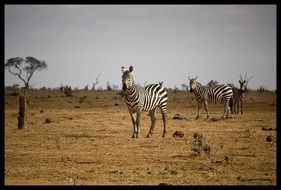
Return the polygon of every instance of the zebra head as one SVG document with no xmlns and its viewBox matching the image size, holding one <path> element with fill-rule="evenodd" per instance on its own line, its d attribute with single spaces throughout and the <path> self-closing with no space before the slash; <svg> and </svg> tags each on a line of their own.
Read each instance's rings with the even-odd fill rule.
<svg viewBox="0 0 281 190">
<path fill-rule="evenodd" d="M 193 79 L 188 76 L 190 88 L 190 92 L 192 93 L 197 87 L 197 86 L 199 83 L 195 80 L 199 77 L 196 77 Z"/>
<path fill-rule="evenodd" d="M 122 67 L 121 69 L 123 74 L 122 77 L 122 90 L 125 92 L 130 88 L 132 87 L 134 81 L 133 80 L 133 75 L 132 77 L 131 73 L 133 70 L 133 66 L 130 66 L 128 71 L 127 69 L 126 71 L 125 67 Z"/>
<path fill-rule="evenodd" d="M 247 91 L 246 90 L 246 80 L 239 80 L 240 86 L 240 90 L 243 92 Z"/>
</svg>

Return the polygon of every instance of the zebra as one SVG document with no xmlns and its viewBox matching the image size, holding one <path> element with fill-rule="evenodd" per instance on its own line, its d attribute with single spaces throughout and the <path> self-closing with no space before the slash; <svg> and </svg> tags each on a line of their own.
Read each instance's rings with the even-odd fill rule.
<svg viewBox="0 0 281 190">
<path fill-rule="evenodd" d="M 208 102 L 209 101 L 224 103 L 224 112 L 222 116 L 223 119 L 226 112 L 226 118 L 228 118 L 229 110 L 229 101 L 233 94 L 232 88 L 228 85 L 225 84 L 212 86 L 203 86 L 198 82 L 196 80 L 198 77 L 191 79 L 188 76 L 190 87 L 190 92 L 194 94 L 198 104 L 198 111 L 196 119 L 198 119 L 200 111 L 203 102 L 207 115 L 207 119 L 209 119 Z"/>
<path fill-rule="evenodd" d="M 244 94 L 246 90 L 246 80 L 239 80 L 240 88 L 235 87 L 233 86 L 232 88 L 233 92 L 233 96 L 230 100 L 230 109 L 232 114 L 233 112 L 237 114 L 239 113 L 239 106 L 241 109 L 241 114 L 243 114 L 243 105 L 245 97 L 245 94 Z M 237 111 L 236 109 L 237 106 Z"/>
<path fill-rule="evenodd" d="M 146 137 L 150 137 L 153 133 L 156 122 L 156 107 L 160 107 L 162 118 L 164 125 L 163 133 L 162 137 L 165 137 L 167 133 L 167 105 L 168 95 L 161 82 L 158 84 L 151 84 L 144 87 L 134 83 L 133 77 L 131 73 L 133 70 L 133 66 L 130 66 L 128 71 L 123 67 L 121 68 L 122 72 L 122 90 L 125 95 L 125 101 L 130 114 L 133 126 L 133 133 L 132 138 L 139 138 L 140 118 L 142 111 L 148 111 L 151 119 L 151 126 L 149 131 Z"/>
</svg>

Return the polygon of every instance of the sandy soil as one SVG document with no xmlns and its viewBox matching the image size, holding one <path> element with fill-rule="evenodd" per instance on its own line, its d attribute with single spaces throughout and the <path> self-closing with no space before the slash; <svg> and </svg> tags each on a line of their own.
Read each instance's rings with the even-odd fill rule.
<svg viewBox="0 0 281 190">
<path fill-rule="evenodd" d="M 154 135 L 149 138 L 145 137 L 148 132 L 150 124 L 150 119 L 146 112 L 142 114 L 140 134 L 140 138 L 136 139 L 131 138 L 133 130 L 130 118 L 124 101 L 115 91 L 81 91 L 73 92 L 73 97 L 66 97 L 62 91 L 36 91 L 28 91 L 28 125 L 25 129 L 17 130 L 18 97 L 12 96 L 10 91 L 5 91 L 5 185 L 147 185 L 276 185 L 276 94 L 251 92 L 246 95 L 244 114 L 231 114 L 231 118 L 224 120 L 220 119 L 224 108 L 222 104 L 209 104 L 210 119 L 206 121 L 206 114 L 202 111 L 201 117 L 197 120 L 195 119 L 197 111 L 196 103 L 192 95 L 188 92 L 168 92 L 168 134 L 166 138 L 162 138 L 163 125 L 160 112 L 157 112 L 157 122 Z M 172 119 L 177 114 L 181 115 L 182 119 Z M 177 131 L 185 136 L 172 136 Z M 46 118 L 50 119 L 51 123 L 46 123 Z"/>
</svg>

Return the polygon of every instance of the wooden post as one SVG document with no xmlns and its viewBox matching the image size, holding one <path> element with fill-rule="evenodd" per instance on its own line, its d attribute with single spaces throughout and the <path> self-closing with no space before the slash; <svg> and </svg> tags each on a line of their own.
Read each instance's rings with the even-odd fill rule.
<svg viewBox="0 0 281 190">
<path fill-rule="evenodd" d="M 26 126 L 26 122 L 27 118 L 26 117 L 27 113 L 26 108 L 27 110 L 26 97 L 25 97 L 26 95 L 24 90 L 24 96 L 20 95 L 19 109 L 18 124 L 18 129 L 22 129 Z"/>
</svg>

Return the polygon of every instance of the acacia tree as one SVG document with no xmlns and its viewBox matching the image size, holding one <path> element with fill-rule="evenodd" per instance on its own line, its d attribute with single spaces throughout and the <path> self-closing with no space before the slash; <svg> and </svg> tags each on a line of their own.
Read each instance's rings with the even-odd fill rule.
<svg viewBox="0 0 281 190">
<path fill-rule="evenodd" d="M 7 61 L 5 64 L 5 68 L 12 74 L 19 77 L 24 83 L 25 84 L 25 88 L 28 89 L 29 87 L 29 82 L 35 71 L 40 70 L 47 69 L 47 65 L 45 61 L 40 61 L 33 57 L 27 57 L 24 59 L 19 57 L 15 57 L 7 60 Z M 22 76 L 24 72 L 26 73 L 26 77 L 24 77 Z"/>
</svg>

